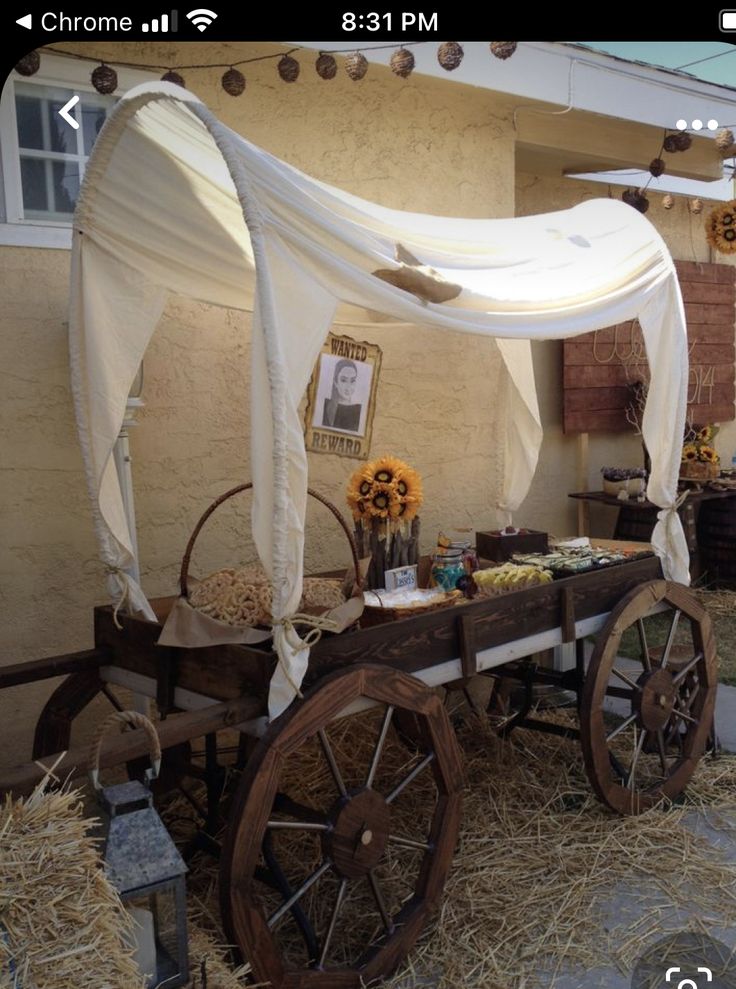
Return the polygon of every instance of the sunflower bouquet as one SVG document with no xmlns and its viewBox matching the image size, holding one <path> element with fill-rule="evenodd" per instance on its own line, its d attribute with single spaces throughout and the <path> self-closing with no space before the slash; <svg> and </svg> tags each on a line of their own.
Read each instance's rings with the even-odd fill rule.
<svg viewBox="0 0 736 989">
<path fill-rule="evenodd" d="M 709 424 L 702 427 L 693 427 L 688 430 L 682 451 L 681 462 L 681 476 L 690 479 L 709 479 L 717 477 L 720 471 L 720 458 L 712 443 L 714 438 L 718 431 L 718 427 Z"/>
<path fill-rule="evenodd" d="M 356 470 L 351 477 L 347 489 L 347 501 L 355 521 L 355 535 L 360 555 L 372 557 L 367 582 L 369 587 L 384 587 L 384 570 L 418 562 L 419 509 L 423 501 L 422 481 L 418 472 L 400 459 L 390 456 L 383 456 Z"/>
</svg>

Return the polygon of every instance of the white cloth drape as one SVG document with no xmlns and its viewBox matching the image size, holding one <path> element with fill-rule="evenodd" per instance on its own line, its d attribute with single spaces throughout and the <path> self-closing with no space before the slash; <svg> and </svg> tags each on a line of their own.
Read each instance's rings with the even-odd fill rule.
<svg viewBox="0 0 736 989">
<path fill-rule="evenodd" d="M 512 219 L 490 220 L 433 217 L 386 209 L 316 181 L 252 145 L 220 123 L 196 97 L 174 84 L 161 83 L 134 88 L 119 102 L 99 136 L 89 162 L 75 217 L 70 334 L 72 377 L 81 442 L 103 558 L 137 607 L 147 611 L 142 591 L 121 573 L 132 561 L 132 547 L 110 454 L 123 418 L 126 393 L 170 292 L 226 306 L 254 310 L 251 385 L 252 416 L 253 534 L 260 557 L 274 584 L 274 638 L 281 665 L 271 685 L 270 710 L 274 716 L 288 704 L 309 658 L 288 620 L 300 601 L 307 469 L 298 405 L 331 322 L 344 305 L 378 311 L 402 321 L 446 330 L 495 336 L 508 374 L 505 399 L 509 422 L 501 510 L 511 513 L 526 497 L 537 462 L 542 433 L 531 359 L 530 339 L 559 339 L 639 317 L 652 372 L 643 433 L 653 461 L 648 496 L 662 509 L 653 540 L 667 577 L 688 583 L 687 550 L 675 503 L 687 384 L 687 351 L 684 315 L 672 259 L 654 227 L 634 209 L 614 200 L 594 200 L 563 212 Z M 463 291 L 444 304 L 429 303 L 374 276 L 376 269 L 395 268 L 398 244 Z"/>
</svg>

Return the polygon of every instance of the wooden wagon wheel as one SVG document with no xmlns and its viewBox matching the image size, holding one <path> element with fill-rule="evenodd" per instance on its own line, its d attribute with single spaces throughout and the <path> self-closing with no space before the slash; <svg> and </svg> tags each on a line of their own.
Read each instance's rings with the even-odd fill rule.
<svg viewBox="0 0 736 989">
<path fill-rule="evenodd" d="M 33 759 L 43 759 L 53 754 L 71 748 L 71 735 L 74 722 L 98 695 L 104 695 L 113 710 L 120 712 L 126 708 L 95 670 L 72 673 L 53 691 L 40 713 L 35 729 L 33 745 Z M 156 785 L 158 792 L 180 786 L 182 778 L 191 774 L 192 747 L 188 741 L 165 750 L 160 778 Z M 127 770 L 131 777 L 139 778 L 147 767 L 149 761 L 145 757 L 127 762 Z M 205 812 L 200 809 L 200 815 L 204 818 Z"/>
<path fill-rule="evenodd" d="M 222 915 L 227 934 L 251 963 L 256 981 L 269 982 L 274 989 L 329 989 L 362 986 L 389 973 L 401 962 L 439 901 L 454 850 L 460 822 L 462 771 L 460 752 L 440 698 L 417 679 L 388 667 L 356 666 L 327 677 L 271 725 L 249 761 L 235 797 L 221 861 L 220 890 Z M 410 756 L 399 744 L 386 745 L 394 711 L 412 712 L 421 728 L 423 742 L 420 750 Z M 358 718 L 378 719 L 356 727 L 355 717 L 341 718 L 349 707 L 367 698 L 378 706 Z M 417 787 L 425 799 L 426 815 L 415 811 Z M 400 894 L 393 885 L 398 877 L 404 884 Z"/>
<path fill-rule="evenodd" d="M 712 725 L 716 690 L 716 651 L 710 619 L 693 593 L 683 585 L 659 580 L 632 589 L 616 606 L 598 637 L 586 675 L 581 708 L 581 740 L 587 774 L 600 800 L 619 813 L 634 814 L 647 810 L 664 799 L 673 799 L 684 789 L 706 747 Z"/>
</svg>

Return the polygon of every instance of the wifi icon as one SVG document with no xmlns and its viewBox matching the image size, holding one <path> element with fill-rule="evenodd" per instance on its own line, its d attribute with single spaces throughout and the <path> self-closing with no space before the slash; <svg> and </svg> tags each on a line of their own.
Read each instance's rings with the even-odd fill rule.
<svg viewBox="0 0 736 989">
<path fill-rule="evenodd" d="M 188 12 L 186 16 L 198 29 L 202 33 L 217 17 L 216 13 L 208 9 L 200 8 Z"/>
</svg>

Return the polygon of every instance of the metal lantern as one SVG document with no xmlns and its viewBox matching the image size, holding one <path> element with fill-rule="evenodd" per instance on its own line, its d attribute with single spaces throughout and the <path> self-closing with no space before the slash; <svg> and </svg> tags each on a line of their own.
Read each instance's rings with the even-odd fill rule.
<svg viewBox="0 0 736 989">
<path fill-rule="evenodd" d="M 105 817 L 106 835 L 104 857 L 107 877 L 117 890 L 134 923 L 133 942 L 136 961 L 147 980 L 148 989 L 159 987 L 170 989 L 184 985 L 189 979 L 185 881 L 187 867 L 153 806 L 152 795 L 147 785 L 136 780 L 103 788 L 99 784 L 99 754 L 103 732 L 114 723 L 143 728 L 148 735 L 151 749 L 152 768 L 145 773 L 148 782 L 157 777 L 162 754 L 155 729 L 149 720 L 136 712 L 125 711 L 115 713 L 103 723 L 98 734 L 91 762 L 91 775 Z"/>
</svg>

